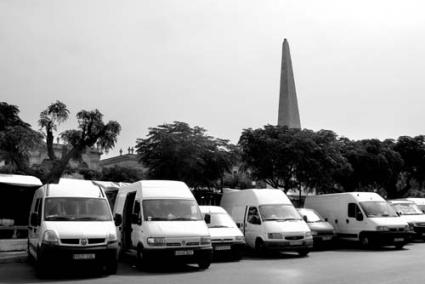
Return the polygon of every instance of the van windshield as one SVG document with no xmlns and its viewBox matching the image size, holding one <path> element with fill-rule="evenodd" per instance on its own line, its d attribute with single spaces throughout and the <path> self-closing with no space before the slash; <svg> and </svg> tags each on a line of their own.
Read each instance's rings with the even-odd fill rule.
<svg viewBox="0 0 425 284">
<path fill-rule="evenodd" d="M 424 215 L 424 213 L 420 210 L 416 204 L 412 203 L 395 203 L 391 205 L 393 206 L 393 207 L 396 211 L 401 213 L 401 215 Z"/>
<path fill-rule="evenodd" d="M 143 200 L 143 212 L 144 220 L 149 221 L 196 221 L 203 220 L 202 216 L 199 209 L 198 205 L 195 200 L 164 199 L 158 200 Z"/>
<path fill-rule="evenodd" d="M 47 221 L 112 221 L 112 216 L 107 202 L 105 199 L 95 198 L 85 198 L 57 197 L 52 198 L 46 198 L 44 212 L 44 219 Z"/>
<path fill-rule="evenodd" d="M 398 216 L 392 207 L 385 201 L 366 201 L 364 202 L 360 202 L 360 205 L 364 211 L 367 217 L 396 217 Z"/>
<path fill-rule="evenodd" d="M 211 222 L 207 223 L 208 227 L 211 228 L 237 228 L 237 227 L 235 223 L 231 217 L 226 213 L 206 213 L 209 214 L 211 216 L 210 221 Z"/>
<path fill-rule="evenodd" d="M 324 221 L 321 216 L 319 216 L 317 212 L 313 210 L 301 210 L 299 211 L 302 216 L 305 216 L 306 220 L 306 222 L 310 223 L 317 222 L 324 222 Z"/>
<path fill-rule="evenodd" d="M 262 218 L 263 221 L 285 221 L 298 220 L 302 220 L 301 216 L 293 206 L 294 205 L 286 204 L 273 204 L 271 205 L 261 205 L 259 206 L 260 214 Z"/>
</svg>

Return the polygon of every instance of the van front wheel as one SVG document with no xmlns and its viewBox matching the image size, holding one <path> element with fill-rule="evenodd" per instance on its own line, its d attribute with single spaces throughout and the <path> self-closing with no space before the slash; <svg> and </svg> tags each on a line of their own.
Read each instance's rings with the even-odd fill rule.
<svg viewBox="0 0 425 284">
<path fill-rule="evenodd" d="M 299 256 L 304 257 L 308 255 L 310 251 L 307 249 L 303 249 L 298 251 Z"/>
<path fill-rule="evenodd" d="M 202 259 L 198 261 L 198 265 L 200 269 L 208 269 L 211 263 L 211 260 L 206 258 L 205 258 L 203 259 Z"/>
<path fill-rule="evenodd" d="M 364 235 L 361 235 L 360 240 L 362 246 L 366 248 L 369 248 L 371 246 L 370 241 L 368 237 Z"/>
</svg>

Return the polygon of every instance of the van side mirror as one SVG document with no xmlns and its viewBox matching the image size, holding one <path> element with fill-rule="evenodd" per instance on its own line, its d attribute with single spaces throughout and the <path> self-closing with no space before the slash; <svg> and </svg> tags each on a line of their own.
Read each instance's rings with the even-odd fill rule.
<svg viewBox="0 0 425 284">
<path fill-rule="evenodd" d="M 257 216 L 253 216 L 252 220 L 251 221 L 252 224 L 260 225 L 261 223 L 261 221 L 259 217 Z"/>
<path fill-rule="evenodd" d="M 140 225 L 142 224 L 142 220 L 140 216 L 138 215 L 140 214 L 134 214 L 130 215 L 132 216 L 132 223 L 135 224 Z"/>
<path fill-rule="evenodd" d="M 303 215 L 303 220 L 306 222 L 308 222 L 308 219 L 306 215 Z"/>
<path fill-rule="evenodd" d="M 38 214 L 36 213 L 32 213 L 30 219 L 30 225 L 32 226 L 36 226 L 40 225 L 39 218 Z"/>
<path fill-rule="evenodd" d="M 362 215 L 361 211 L 357 211 L 356 218 L 357 221 L 362 221 L 363 219 L 363 213 Z"/>
<path fill-rule="evenodd" d="M 206 224 L 210 224 L 211 222 L 211 215 L 209 214 L 205 214 L 204 219 L 206 223 Z"/>
<path fill-rule="evenodd" d="M 122 216 L 119 214 L 115 214 L 114 218 L 115 226 L 120 226 L 122 223 Z"/>
</svg>

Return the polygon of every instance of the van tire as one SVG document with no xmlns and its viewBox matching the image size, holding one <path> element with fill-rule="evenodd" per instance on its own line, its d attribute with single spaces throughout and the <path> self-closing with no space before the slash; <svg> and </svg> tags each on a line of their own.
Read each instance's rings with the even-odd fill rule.
<svg viewBox="0 0 425 284">
<path fill-rule="evenodd" d="M 211 263 L 211 259 L 206 257 L 204 258 L 203 258 L 198 261 L 198 265 L 199 269 L 206 270 L 204 269 L 208 269 Z"/>
<path fill-rule="evenodd" d="M 37 259 L 35 262 L 35 272 L 37 277 L 40 278 L 46 278 L 47 274 L 47 269 L 46 265 L 43 260 Z"/>
<path fill-rule="evenodd" d="M 266 252 L 266 250 L 263 240 L 259 238 L 257 238 L 255 244 L 255 250 L 258 255 L 264 256 Z"/>
<path fill-rule="evenodd" d="M 106 263 L 105 267 L 106 265 L 106 274 L 111 275 L 115 274 L 117 273 L 118 263 L 116 259 L 112 259 L 114 260 L 110 260 Z"/>
<path fill-rule="evenodd" d="M 370 240 L 366 235 L 362 234 L 360 236 L 360 242 L 362 246 L 366 248 L 370 248 L 371 246 Z"/>
<path fill-rule="evenodd" d="M 146 258 L 143 250 L 143 246 L 141 245 L 140 244 L 137 248 L 137 253 L 136 251 L 137 259 L 137 267 L 140 269 L 145 268 L 146 264 Z"/>
<path fill-rule="evenodd" d="M 31 254 L 30 249 L 30 243 L 28 239 L 27 244 L 27 252 L 28 258 L 27 258 L 29 263 L 32 264 L 34 264 L 35 263 L 35 259 L 33 255 Z"/>
<path fill-rule="evenodd" d="M 395 244 L 395 248 L 398 250 L 404 249 L 403 248 L 405 244 L 403 243 L 397 243 L 399 244 Z"/>
<path fill-rule="evenodd" d="M 299 250 L 297 251 L 300 257 L 304 257 L 308 255 L 310 251 L 307 249 L 301 249 L 303 250 Z"/>
</svg>

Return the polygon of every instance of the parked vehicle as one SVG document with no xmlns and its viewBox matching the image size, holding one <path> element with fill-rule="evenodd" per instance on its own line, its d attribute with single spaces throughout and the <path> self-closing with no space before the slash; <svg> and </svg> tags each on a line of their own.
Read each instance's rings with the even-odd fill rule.
<svg viewBox="0 0 425 284">
<path fill-rule="evenodd" d="M 137 255 L 138 263 L 142 266 L 154 260 L 167 260 L 175 257 L 178 261 L 190 263 L 197 263 L 202 270 L 210 266 L 212 255 L 212 246 L 208 228 L 203 218 L 196 201 L 190 190 L 185 183 L 176 181 L 165 181 L 143 180 L 124 186 L 119 189 L 114 208 L 114 217 L 116 222 L 119 244 L 121 252 L 132 252 Z"/>
<path fill-rule="evenodd" d="M 364 246 L 375 245 L 394 245 L 397 249 L 401 249 L 408 241 L 410 236 L 408 223 L 401 219 L 393 209 L 382 197 L 375 193 L 367 192 L 348 192 L 344 193 L 317 195 L 308 195 L 305 201 L 305 207 L 316 210 L 324 219 L 333 225 L 339 238 L 349 240 L 356 240 L 361 242 Z"/>
<path fill-rule="evenodd" d="M 310 229 L 301 217 L 285 194 L 281 190 L 273 189 L 257 189 L 237 190 L 225 189 L 221 201 L 221 205 L 232 217 L 238 226 L 244 234 L 247 245 L 256 249 L 260 254 L 267 250 L 290 251 L 296 251 L 302 256 L 307 256 L 313 245 L 313 240 Z"/>
<path fill-rule="evenodd" d="M 111 211 L 105 194 L 101 188 L 88 181 L 65 179 L 61 179 L 58 184 L 47 184 L 41 187 L 35 192 L 30 212 L 28 239 L 28 248 L 29 256 L 35 261 L 37 273 L 43 274 L 52 269 L 53 264 L 65 265 L 70 262 L 80 263 L 95 262 L 105 267 L 108 273 L 116 273 L 117 267 L 117 237 Z"/>
<path fill-rule="evenodd" d="M 419 208 L 414 202 L 406 200 L 388 200 L 388 201 L 400 217 L 409 224 L 411 231 L 415 233 L 415 237 L 421 239 L 425 238 L 425 213 L 421 210 Z"/>
<path fill-rule="evenodd" d="M 316 211 L 312 209 L 302 208 L 297 209 L 309 227 L 311 231 L 313 238 L 313 244 L 316 246 L 327 243 L 330 243 L 335 237 L 335 231 L 332 225 L 328 222 L 323 219 Z"/>
<path fill-rule="evenodd" d="M 425 198 L 414 198 L 410 197 L 408 198 L 404 198 L 404 200 L 411 201 L 415 203 L 421 211 L 425 213 Z"/>
<path fill-rule="evenodd" d="M 223 253 L 231 254 L 235 260 L 241 260 L 241 250 L 245 244 L 244 237 L 242 233 L 228 213 L 221 207 L 217 206 L 200 206 L 201 212 L 208 227 L 211 238 L 214 254 L 218 254 Z"/>
</svg>

